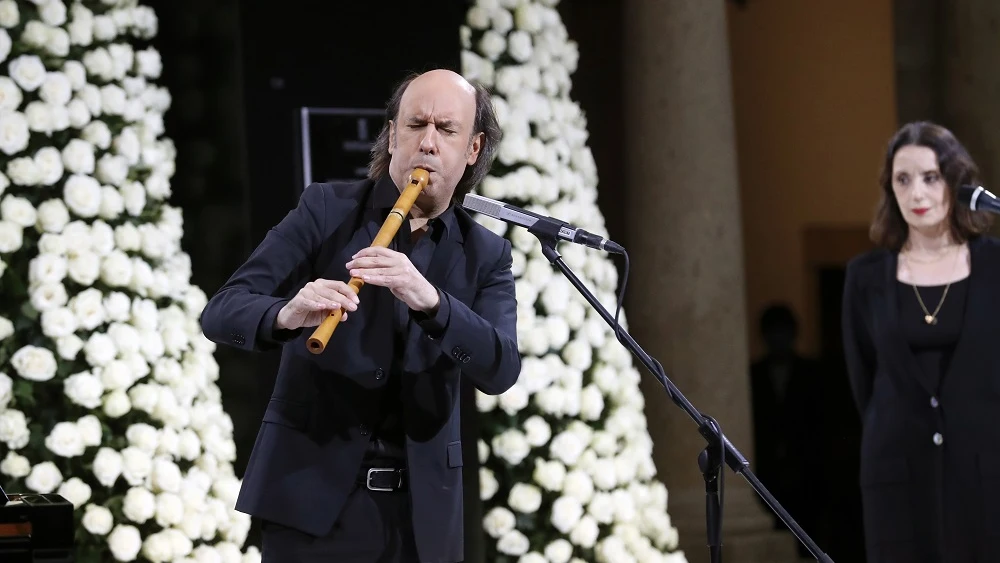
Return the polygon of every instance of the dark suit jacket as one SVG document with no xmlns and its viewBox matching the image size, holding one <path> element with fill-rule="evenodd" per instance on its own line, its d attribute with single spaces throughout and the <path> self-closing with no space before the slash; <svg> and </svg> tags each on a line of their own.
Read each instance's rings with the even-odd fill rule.
<svg viewBox="0 0 1000 563">
<path fill-rule="evenodd" d="M 983 237 L 970 241 L 971 269 L 962 332 L 947 372 L 940 379 L 924 373 L 901 332 L 897 280 L 897 253 L 875 250 L 852 260 L 847 267 L 842 320 L 846 361 L 854 398 L 862 417 L 861 478 L 865 534 L 870 563 L 922 561 L 1000 561 L 1000 387 L 1000 362 L 992 350 L 1000 333 L 1000 301 L 995 297 L 1000 285 L 1000 245 L 995 239 Z"/>
<path fill-rule="evenodd" d="M 202 315 L 203 331 L 210 340 L 249 351 L 266 349 L 284 343 L 275 387 L 247 468 L 237 508 L 252 515 L 316 535 L 328 534 L 353 487 L 375 418 L 379 397 L 393 361 L 393 311 L 365 309 L 366 297 L 386 288 L 363 286 L 359 310 L 339 325 L 322 355 L 310 354 L 305 343 L 313 329 L 275 335 L 270 329 L 279 309 L 308 282 L 318 278 L 347 281 L 351 278 L 344 266 L 355 252 L 370 245 L 399 192 L 388 178 L 377 183 L 366 182 L 308 185 L 297 206 L 266 237 L 250 257 L 208 303 Z M 500 394 L 514 384 L 521 368 L 516 339 L 516 304 L 510 243 L 475 222 L 456 205 L 424 276 L 440 290 L 442 302 L 436 318 L 424 318 L 411 312 L 403 357 L 401 383 L 414 530 L 422 562 L 453 562 L 463 560 L 462 449 L 460 440 L 459 387 L 462 375 L 485 393 Z M 387 206 L 385 190 L 392 190 Z"/>
</svg>

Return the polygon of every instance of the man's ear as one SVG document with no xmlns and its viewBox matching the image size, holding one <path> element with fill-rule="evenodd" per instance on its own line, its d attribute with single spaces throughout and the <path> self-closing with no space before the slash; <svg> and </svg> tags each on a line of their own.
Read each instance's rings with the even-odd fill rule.
<svg viewBox="0 0 1000 563">
<path fill-rule="evenodd" d="M 482 143 L 484 138 L 484 133 L 480 132 L 473 136 L 469 146 L 469 152 L 467 161 L 467 165 L 473 165 L 477 160 L 482 147 Z"/>
<path fill-rule="evenodd" d="M 393 120 L 390 120 L 388 124 L 389 126 L 388 150 L 389 154 L 392 154 L 396 142 L 395 135 L 395 124 Z"/>
</svg>

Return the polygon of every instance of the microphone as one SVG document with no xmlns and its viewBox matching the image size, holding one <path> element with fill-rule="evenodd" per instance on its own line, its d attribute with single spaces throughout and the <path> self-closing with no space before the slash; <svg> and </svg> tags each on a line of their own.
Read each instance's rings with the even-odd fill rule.
<svg viewBox="0 0 1000 563">
<path fill-rule="evenodd" d="M 548 224 L 554 232 L 557 226 L 558 230 L 555 234 L 557 238 L 611 253 L 624 254 L 624 248 L 619 244 L 557 219 L 540 215 L 496 200 L 473 194 L 467 194 L 464 199 L 463 208 L 503 221 L 524 227 L 530 230 L 540 221 Z"/>
<path fill-rule="evenodd" d="M 986 211 L 994 213 L 1000 213 L 1000 203 L 996 196 L 981 186 L 961 185 L 957 192 L 957 200 L 966 205 L 973 211 Z"/>
</svg>

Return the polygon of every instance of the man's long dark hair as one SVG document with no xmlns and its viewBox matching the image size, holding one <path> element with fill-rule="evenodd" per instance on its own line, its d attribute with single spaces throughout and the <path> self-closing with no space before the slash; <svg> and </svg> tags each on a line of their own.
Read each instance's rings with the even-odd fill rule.
<svg viewBox="0 0 1000 563">
<path fill-rule="evenodd" d="M 480 83 L 470 82 L 475 89 L 476 108 L 470 143 L 476 134 L 484 133 L 477 161 L 473 166 L 467 166 L 462 178 L 457 185 L 452 200 L 460 203 L 466 195 L 482 181 L 490 170 L 502 137 L 502 133 L 491 98 L 490 92 Z M 421 74 L 413 73 L 400 82 L 386 104 L 386 119 L 382 129 L 372 147 L 368 177 L 375 181 L 389 174 L 389 167 L 391 156 L 389 152 L 389 120 L 397 121 L 402 96 L 411 82 Z"/>
</svg>

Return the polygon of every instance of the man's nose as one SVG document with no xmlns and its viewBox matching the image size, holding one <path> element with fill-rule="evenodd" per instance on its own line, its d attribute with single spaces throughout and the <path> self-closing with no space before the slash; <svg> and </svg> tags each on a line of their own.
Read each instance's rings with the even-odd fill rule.
<svg viewBox="0 0 1000 563">
<path fill-rule="evenodd" d="M 421 152 L 431 154 L 436 154 L 437 150 L 437 133 L 436 128 L 432 126 L 428 126 L 425 131 L 424 135 L 422 136 L 419 148 Z"/>
</svg>

